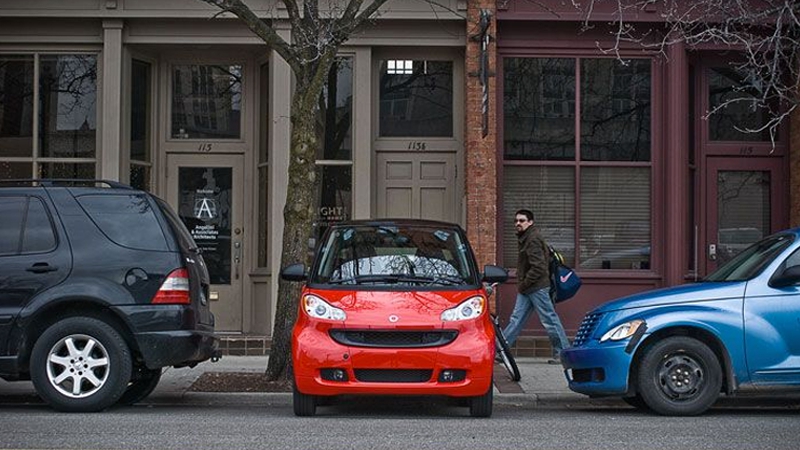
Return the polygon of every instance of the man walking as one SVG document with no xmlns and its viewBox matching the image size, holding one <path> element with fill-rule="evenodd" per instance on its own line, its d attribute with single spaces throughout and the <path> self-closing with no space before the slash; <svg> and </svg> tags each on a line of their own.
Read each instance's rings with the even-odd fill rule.
<svg viewBox="0 0 800 450">
<path fill-rule="evenodd" d="M 549 253 L 546 244 L 534 224 L 534 217 L 532 211 L 522 208 L 515 213 L 515 226 L 518 238 L 519 249 L 517 269 L 517 284 L 518 292 L 515 306 L 508 325 L 503 332 L 510 347 L 515 342 L 520 332 L 534 309 L 547 333 L 553 350 L 553 358 L 547 361 L 551 364 L 560 364 L 560 351 L 570 345 L 562 324 L 556 312 L 549 295 L 550 282 L 549 277 Z"/>
</svg>

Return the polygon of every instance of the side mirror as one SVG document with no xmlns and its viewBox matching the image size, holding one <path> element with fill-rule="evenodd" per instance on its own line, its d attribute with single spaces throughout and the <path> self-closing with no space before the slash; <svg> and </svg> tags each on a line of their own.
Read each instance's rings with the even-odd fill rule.
<svg viewBox="0 0 800 450">
<path fill-rule="evenodd" d="M 786 268 L 776 273 L 769 281 L 769 285 L 774 288 L 782 288 L 800 284 L 800 266 L 791 266 L 793 267 Z"/>
<path fill-rule="evenodd" d="M 301 263 L 296 263 L 298 264 L 293 264 L 286 267 L 281 270 L 281 278 L 286 281 L 297 282 L 305 281 L 307 277 L 305 266 Z"/>
<path fill-rule="evenodd" d="M 491 284 L 496 283 L 502 283 L 508 280 L 508 272 L 503 268 L 498 266 L 492 265 L 485 265 L 483 275 L 481 280 L 482 282 Z"/>
</svg>

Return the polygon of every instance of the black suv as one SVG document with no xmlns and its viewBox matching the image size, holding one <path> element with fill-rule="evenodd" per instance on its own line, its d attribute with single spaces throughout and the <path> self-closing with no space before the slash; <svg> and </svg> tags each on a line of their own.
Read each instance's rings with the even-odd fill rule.
<svg viewBox="0 0 800 450">
<path fill-rule="evenodd" d="M 218 339 L 214 333 L 214 319 L 207 301 L 209 278 L 205 264 L 185 226 L 164 201 L 150 194 L 115 182 L 88 180 L 7 180 L 0 183 L 0 377 L 9 380 L 32 380 L 37 393 L 55 409 L 66 411 L 99 411 L 116 403 L 133 404 L 150 394 L 159 382 L 163 366 L 191 366 L 218 355 Z"/>
</svg>

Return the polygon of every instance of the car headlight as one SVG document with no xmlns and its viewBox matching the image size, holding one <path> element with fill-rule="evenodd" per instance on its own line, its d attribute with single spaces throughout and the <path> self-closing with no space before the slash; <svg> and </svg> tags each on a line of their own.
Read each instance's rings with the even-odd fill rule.
<svg viewBox="0 0 800 450">
<path fill-rule="evenodd" d="M 306 313 L 311 317 L 315 318 L 339 321 L 344 321 L 346 318 L 346 313 L 341 309 L 334 307 L 315 295 L 308 294 L 303 297 L 303 306 Z"/>
<path fill-rule="evenodd" d="M 642 320 L 637 319 L 616 326 L 607 332 L 600 338 L 600 342 L 604 342 L 608 340 L 616 341 L 628 338 L 634 334 L 645 322 Z"/>
<path fill-rule="evenodd" d="M 456 321 L 473 319 L 479 317 L 483 312 L 485 308 L 486 302 L 485 298 L 481 296 L 475 296 L 461 303 L 455 307 L 445 310 L 441 315 L 441 320 L 446 322 L 449 321 Z"/>
</svg>

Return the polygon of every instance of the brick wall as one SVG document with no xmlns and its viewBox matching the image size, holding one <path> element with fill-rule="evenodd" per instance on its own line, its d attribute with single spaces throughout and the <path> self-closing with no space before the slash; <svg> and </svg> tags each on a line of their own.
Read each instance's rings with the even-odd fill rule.
<svg viewBox="0 0 800 450">
<path fill-rule="evenodd" d="M 493 75 L 496 68 L 496 47 L 494 39 L 496 32 L 496 13 L 494 0 L 469 0 L 466 23 L 468 40 L 466 50 L 466 72 L 465 163 L 466 226 L 468 237 L 477 256 L 479 267 L 495 263 L 497 239 L 498 234 L 496 229 L 497 205 L 496 114 L 496 79 Z M 482 103 L 483 89 L 479 78 L 481 47 L 479 41 L 471 38 L 480 32 L 480 9 L 488 10 L 491 14 L 491 24 L 488 31 L 492 39 L 488 47 L 490 76 L 488 86 L 489 107 L 487 112 L 489 119 L 487 136 L 482 136 Z"/>
</svg>

